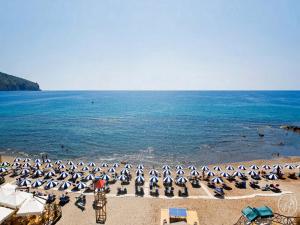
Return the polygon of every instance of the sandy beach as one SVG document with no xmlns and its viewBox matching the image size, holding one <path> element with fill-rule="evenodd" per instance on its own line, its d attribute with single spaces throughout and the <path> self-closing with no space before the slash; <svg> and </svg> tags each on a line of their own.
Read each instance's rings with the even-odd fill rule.
<svg viewBox="0 0 300 225">
<path fill-rule="evenodd" d="M 263 179 L 258 183 L 261 185 L 274 183 L 279 184 L 282 191 L 281 195 L 270 192 L 264 192 L 260 190 L 253 190 L 248 184 L 246 189 L 238 189 L 231 183 L 225 179 L 223 179 L 226 184 L 232 188 L 232 190 L 225 190 L 225 199 L 218 199 L 213 196 L 213 189 L 207 188 L 207 181 L 201 181 L 201 188 L 193 188 L 188 181 L 187 185 L 189 192 L 189 198 L 178 197 L 178 192 L 179 188 L 175 184 L 174 197 L 170 198 L 165 197 L 163 187 L 162 178 L 159 179 L 159 197 L 153 197 L 146 193 L 144 197 L 136 197 L 134 193 L 134 178 L 127 187 L 128 194 L 120 196 L 116 196 L 117 188 L 121 186 L 119 181 L 111 185 L 111 190 L 107 197 L 108 201 L 107 208 L 107 219 L 105 224 L 112 225 L 122 224 L 127 225 L 131 225 L 135 224 L 156 225 L 161 224 L 160 217 L 160 211 L 162 208 L 177 207 L 183 207 L 197 212 L 198 217 L 200 224 L 220 224 L 228 225 L 233 224 L 240 218 L 242 209 L 248 206 L 256 207 L 266 205 L 272 208 L 274 212 L 280 212 L 280 198 L 287 195 L 292 196 L 300 203 L 300 195 L 299 191 L 300 179 L 281 179 L 273 181 Z M 74 205 L 75 199 L 80 193 L 68 191 L 72 200 L 62 208 L 63 216 L 57 224 L 59 225 L 66 224 L 71 225 L 80 224 L 85 225 L 96 224 L 95 219 L 95 212 L 92 206 L 94 198 L 93 193 L 86 193 L 87 202 L 85 211 L 83 211 Z M 260 167 L 264 164 L 272 165 L 277 164 L 283 165 L 288 164 L 299 164 L 300 157 L 288 157 L 284 158 L 278 158 L 270 160 L 259 160 L 235 163 L 229 163 L 235 168 L 242 164 L 247 168 L 254 164 Z M 46 190 L 39 188 L 38 190 L 44 193 L 52 193 L 59 196 L 63 193 L 55 189 Z M 146 180 L 149 180 L 148 167 L 145 170 L 145 192 L 148 184 Z M 3 156 L 2 161 L 12 162 L 13 158 L 10 156 Z M 6 175 L 6 182 L 15 183 L 15 179 Z M 135 176 L 135 164 L 130 172 Z M 287 175 L 290 171 L 284 168 L 283 172 Z M 225 169 L 228 164 L 219 166 Z M 162 172 L 162 168 L 157 168 L 158 172 Z M 190 170 L 185 169 L 187 176 Z M 212 169 L 216 165 L 207 166 Z M 120 165 L 117 172 L 124 166 Z M 295 169 L 294 172 L 299 172 L 299 169 Z M 296 215 L 300 212 L 298 207 Z"/>
</svg>

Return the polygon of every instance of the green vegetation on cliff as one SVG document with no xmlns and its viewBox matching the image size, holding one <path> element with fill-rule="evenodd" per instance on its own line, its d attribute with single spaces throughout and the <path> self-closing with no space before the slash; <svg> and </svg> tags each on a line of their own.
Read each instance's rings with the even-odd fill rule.
<svg viewBox="0 0 300 225">
<path fill-rule="evenodd" d="M 38 91 L 40 90 L 39 85 L 38 83 L 35 83 L 25 79 L 17 77 L 4 73 L 0 72 L 0 91 Z"/>
</svg>

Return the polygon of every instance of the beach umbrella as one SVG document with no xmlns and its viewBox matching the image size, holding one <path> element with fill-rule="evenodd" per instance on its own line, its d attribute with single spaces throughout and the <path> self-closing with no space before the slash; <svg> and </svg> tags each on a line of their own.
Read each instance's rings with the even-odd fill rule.
<svg viewBox="0 0 300 225">
<path fill-rule="evenodd" d="M 31 181 L 27 179 L 22 179 L 19 184 L 19 186 L 27 187 L 28 186 L 31 184 Z"/>
<path fill-rule="evenodd" d="M 225 172 L 221 172 L 220 176 L 221 174 L 221 176 L 226 178 L 230 176 L 229 174 Z"/>
<path fill-rule="evenodd" d="M 64 179 L 70 175 L 66 172 L 61 172 L 63 173 L 60 173 L 59 179 Z"/>
<path fill-rule="evenodd" d="M 90 174 L 86 176 L 85 179 L 86 180 L 94 180 L 95 178 L 96 177 L 92 174 Z"/>
<path fill-rule="evenodd" d="M 251 164 L 250 169 L 254 170 L 258 170 L 260 168 L 256 165 L 252 165 Z"/>
<path fill-rule="evenodd" d="M 149 171 L 149 175 L 154 176 L 158 176 L 158 171 L 154 169 L 152 169 Z"/>
<path fill-rule="evenodd" d="M 77 164 L 79 166 L 84 166 L 84 162 L 82 161 Z"/>
<path fill-rule="evenodd" d="M 164 177 L 169 176 L 171 175 L 171 171 L 169 170 L 165 170 L 164 169 L 163 174 Z"/>
<path fill-rule="evenodd" d="M 158 177 L 156 176 L 151 176 L 149 180 L 150 183 L 157 183 L 158 181 Z"/>
<path fill-rule="evenodd" d="M 176 180 L 177 184 L 184 184 L 188 181 L 187 178 L 180 176 L 182 177 L 180 177 Z"/>
<path fill-rule="evenodd" d="M 33 182 L 31 186 L 33 187 L 31 188 L 36 188 L 41 186 L 43 184 L 41 180 L 38 179 L 34 182 Z"/>
<path fill-rule="evenodd" d="M 139 164 L 137 167 L 138 170 L 143 170 L 144 169 L 144 165 L 143 164 Z"/>
<path fill-rule="evenodd" d="M 205 174 L 210 177 L 215 176 L 215 173 L 211 171 L 209 171 Z"/>
<path fill-rule="evenodd" d="M 92 171 L 95 173 L 100 172 L 102 169 L 99 167 L 95 167 L 95 169 L 94 167 Z"/>
<path fill-rule="evenodd" d="M 183 166 L 179 165 L 178 164 L 175 168 L 178 170 L 183 170 Z"/>
<path fill-rule="evenodd" d="M 5 168 L 0 168 L 0 173 L 8 172 L 7 171 L 7 169 Z"/>
<path fill-rule="evenodd" d="M 102 166 L 103 167 L 107 167 L 110 166 L 106 163 L 102 163 L 101 167 Z"/>
<path fill-rule="evenodd" d="M 20 166 L 20 163 L 16 162 L 15 162 L 11 165 L 14 167 L 16 167 Z"/>
<path fill-rule="evenodd" d="M 49 171 L 45 176 L 46 179 L 53 178 L 51 177 L 55 175 L 55 172 L 53 171 Z"/>
<path fill-rule="evenodd" d="M 64 164 L 60 164 L 59 167 L 59 169 L 64 169 L 65 167 L 65 165 Z"/>
<path fill-rule="evenodd" d="M 81 190 L 87 187 L 87 185 L 85 183 L 81 182 L 79 182 L 76 186 L 77 191 L 78 190 Z"/>
<path fill-rule="evenodd" d="M 52 168 L 54 166 L 50 163 L 49 163 L 44 167 L 48 168 Z"/>
<path fill-rule="evenodd" d="M 57 186 L 58 183 L 56 181 L 52 181 L 52 180 L 48 182 L 45 188 L 48 189 L 50 189 L 56 186 Z"/>
<path fill-rule="evenodd" d="M 72 177 L 73 180 L 75 180 L 83 176 L 79 173 L 74 173 Z"/>
<path fill-rule="evenodd" d="M 119 167 L 119 164 L 118 163 L 114 163 L 113 166 L 115 168 Z"/>
<path fill-rule="evenodd" d="M 300 169 L 300 165 L 295 166 Z"/>
<path fill-rule="evenodd" d="M 219 166 L 215 166 L 214 169 L 216 171 L 221 171 L 221 168 Z"/>
<path fill-rule="evenodd" d="M 35 159 L 34 162 L 37 163 L 41 163 L 41 160 L 39 159 Z"/>
<path fill-rule="evenodd" d="M 129 175 L 130 174 L 129 170 L 124 168 L 124 170 L 123 168 L 120 172 L 120 174 L 125 175 Z"/>
<path fill-rule="evenodd" d="M 209 168 L 206 166 L 204 166 L 200 169 L 203 171 L 209 171 Z"/>
<path fill-rule="evenodd" d="M 131 164 L 127 164 L 126 163 L 125 168 L 128 169 L 132 168 L 132 165 Z"/>
<path fill-rule="evenodd" d="M 214 178 L 210 181 L 213 183 L 219 184 L 223 183 L 222 179 L 218 177 Z"/>
<path fill-rule="evenodd" d="M 20 162 L 22 160 L 20 158 L 16 158 L 15 157 L 14 162 Z"/>
<path fill-rule="evenodd" d="M 73 161 L 68 161 L 67 164 L 68 165 L 70 166 L 74 165 Z"/>
<path fill-rule="evenodd" d="M 245 166 L 244 165 L 240 165 L 239 164 L 238 169 L 242 170 L 246 170 Z"/>
<path fill-rule="evenodd" d="M 270 174 L 269 176 L 268 174 L 268 179 L 271 180 L 277 180 L 278 178 L 279 177 L 275 174 Z"/>
<path fill-rule="evenodd" d="M 193 171 L 194 170 L 196 170 L 196 167 L 193 165 L 191 165 L 187 168 Z"/>
<path fill-rule="evenodd" d="M 50 159 L 46 159 L 45 162 L 46 163 L 51 163 L 51 160 Z"/>
<path fill-rule="evenodd" d="M 165 165 L 161 168 L 164 170 L 170 170 L 170 166 L 169 165 Z"/>
<path fill-rule="evenodd" d="M 280 165 L 276 164 L 277 165 L 273 165 L 273 168 L 277 170 L 277 169 L 281 169 L 284 168 Z"/>
<path fill-rule="evenodd" d="M 32 160 L 30 158 L 26 158 L 25 157 L 24 162 L 28 162 Z"/>
<path fill-rule="evenodd" d="M 76 170 L 77 168 L 77 166 L 73 165 L 71 165 L 69 169 L 72 170 Z"/>
<path fill-rule="evenodd" d="M 263 165 L 262 168 L 265 168 L 263 169 L 268 170 L 272 168 L 268 165 Z"/>
<path fill-rule="evenodd" d="M 184 173 L 184 171 L 179 169 L 179 170 L 176 171 L 176 174 L 179 175 L 183 175 Z"/>
<path fill-rule="evenodd" d="M 41 167 L 42 164 L 37 162 L 37 164 L 36 162 L 34 166 L 37 167 Z"/>
<path fill-rule="evenodd" d="M 62 161 L 60 160 L 59 160 L 55 161 L 55 163 L 56 165 L 60 165 Z"/>
<path fill-rule="evenodd" d="M 295 168 L 293 165 L 285 165 L 286 168 L 291 170 Z"/>
<path fill-rule="evenodd" d="M 136 169 L 136 175 L 139 176 L 143 175 L 144 173 L 142 169 L 138 169 L 137 171 Z"/>
<path fill-rule="evenodd" d="M 244 175 L 244 174 L 238 171 L 237 171 L 235 172 L 234 172 L 233 176 L 243 177 Z"/>
<path fill-rule="evenodd" d="M 82 171 L 89 171 L 89 167 L 86 166 L 82 168 Z"/>
<path fill-rule="evenodd" d="M 229 164 L 226 168 L 226 170 L 230 170 L 230 171 L 234 170 L 234 167 L 230 165 Z"/>
<path fill-rule="evenodd" d="M 108 172 L 111 173 L 115 173 L 116 171 L 117 170 L 113 167 L 109 169 Z"/>
<path fill-rule="evenodd" d="M 66 181 L 62 183 L 60 187 L 61 190 L 64 190 L 69 188 L 72 184 L 71 182 L 67 181 Z"/>
<path fill-rule="evenodd" d="M 103 174 L 105 175 L 102 175 L 101 179 L 104 180 L 109 181 L 110 179 L 110 178 L 107 174 Z"/>
<path fill-rule="evenodd" d="M 90 162 L 88 165 L 88 166 L 93 167 L 95 167 L 96 166 L 94 162 Z"/>
<path fill-rule="evenodd" d="M 43 172 L 40 170 L 36 170 L 33 175 L 36 177 L 39 177 L 43 175 Z"/>
<path fill-rule="evenodd" d="M 135 180 L 137 182 L 135 183 L 142 184 L 143 184 L 145 180 L 143 176 L 137 176 Z"/>
<path fill-rule="evenodd" d="M 128 181 L 127 180 L 127 176 L 123 174 L 119 176 L 118 179 L 122 182 Z"/>
<path fill-rule="evenodd" d="M 29 175 L 30 172 L 29 169 L 23 169 L 21 173 L 21 175 L 25 176 Z"/>
<path fill-rule="evenodd" d="M 172 184 L 173 180 L 171 176 L 167 176 L 163 179 L 163 183 L 166 184 Z"/>
<path fill-rule="evenodd" d="M 248 174 L 251 176 L 257 176 L 259 174 L 257 172 L 252 170 L 253 171 L 249 171 Z"/>
<path fill-rule="evenodd" d="M 32 165 L 28 162 L 27 162 L 23 164 L 23 168 L 27 168 L 31 166 Z"/>
</svg>

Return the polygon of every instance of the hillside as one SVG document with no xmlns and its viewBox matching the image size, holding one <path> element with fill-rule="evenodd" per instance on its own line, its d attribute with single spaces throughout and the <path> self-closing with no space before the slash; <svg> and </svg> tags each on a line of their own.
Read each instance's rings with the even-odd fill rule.
<svg viewBox="0 0 300 225">
<path fill-rule="evenodd" d="M 40 91 L 39 84 L 37 83 L 32 82 L 28 80 L 10 75 L 5 73 L 0 72 L 0 91 Z"/>
</svg>

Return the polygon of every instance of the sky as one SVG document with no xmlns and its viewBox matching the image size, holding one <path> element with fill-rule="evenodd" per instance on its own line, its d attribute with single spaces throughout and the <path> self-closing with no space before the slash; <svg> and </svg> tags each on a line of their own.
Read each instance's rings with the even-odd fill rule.
<svg viewBox="0 0 300 225">
<path fill-rule="evenodd" d="M 0 0 L 0 71 L 38 82 L 43 90 L 255 90 L 300 89 L 300 0 L 246 0 L 240 1 L 216 0 L 212 1 L 188 0 L 112 0 L 108 1 L 100 0 L 63 0 L 26 0 Z"/>
</svg>

